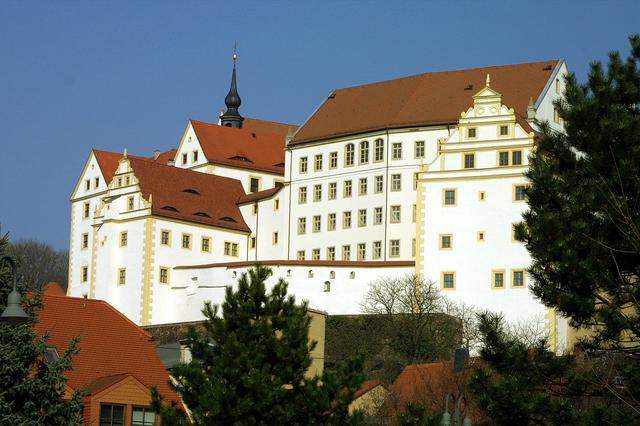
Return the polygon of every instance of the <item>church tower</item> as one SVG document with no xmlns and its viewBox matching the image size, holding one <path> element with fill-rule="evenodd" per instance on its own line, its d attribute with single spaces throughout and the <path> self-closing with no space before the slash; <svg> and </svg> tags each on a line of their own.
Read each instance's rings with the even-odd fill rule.
<svg viewBox="0 0 640 426">
<path fill-rule="evenodd" d="M 238 110 L 241 104 L 241 99 L 237 91 L 236 74 L 236 65 L 237 55 L 234 50 L 233 59 L 233 67 L 230 91 L 225 98 L 225 102 L 227 109 L 220 117 L 221 125 L 228 127 L 241 128 L 244 119 L 240 114 Z"/>
</svg>

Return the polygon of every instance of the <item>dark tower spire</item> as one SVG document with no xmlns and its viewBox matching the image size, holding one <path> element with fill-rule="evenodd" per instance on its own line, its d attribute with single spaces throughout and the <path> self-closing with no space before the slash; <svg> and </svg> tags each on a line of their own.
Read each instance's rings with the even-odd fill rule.
<svg viewBox="0 0 640 426">
<path fill-rule="evenodd" d="M 242 127 L 242 123 L 244 119 L 240 114 L 238 110 L 241 104 L 241 99 L 237 91 L 236 74 L 236 66 L 237 54 L 234 47 L 233 60 L 233 69 L 230 89 L 225 98 L 225 102 L 227 109 L 221 116 L 221 125 L 229 127 L 240 128 Z"/>
</svg>

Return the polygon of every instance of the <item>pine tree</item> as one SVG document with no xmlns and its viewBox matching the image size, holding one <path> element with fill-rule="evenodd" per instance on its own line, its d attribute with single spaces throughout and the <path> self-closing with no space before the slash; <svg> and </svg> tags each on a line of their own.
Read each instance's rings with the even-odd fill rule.
<svg viewBox="0 0 640 426">
<path fill-rule="evenodd" d="M 259 265 L 239 277 L 237 291 L 229 287 L 219 315 L 218 307 L 207 303 L 203 310 L 206 320 L 204 334 L 191 329 L 189 333 L 188 345 L 192 355 L 191 363 L 179 365 L 172 373 L 177 383 L 173 385 L 191 411 L 195 424 L 203 425 L 224 424 L 348 424 L 358 422 L 359 416 L 349 416 L 348 407 L 354 393 L 362 383 L 362 359 L 354 360 L 331 371 L 325 371 L 321 376 L 309 377 L 305 375 L 312 362 L 311 353 L 317 342 L 308 343 L 310 320 L 305 302 L 298 306 L 292 296 L 287 296 L 287 284 L 281 278 L 268 295 L 264 283 L 271 274 L 270 268 Z M 161 407 L 159 397 L 154 392 L 154 406 L 161 414 L 165 423 L 178 422 L 175 412 Z"/>
<path fill-rule="evenodd" d="M 80 393 L 76 393 L 68 400 L 64 400 L 66 378 L 64 374 L 72 365 L 72 355 L 77 353 L 77 342 L 72 340 L 67 351 L 57 360 L 45 362 L 43 355 L 47 346 L 47 336 L 36 336 L 32 326 L 37 320 L 37 312 L 42 306 L 42 299 L 37 293 L 26 298 L 23 292 L 24 307 L 31 319 L 24 325 L 8 325 L 0 322 L 0 406 L 0 425 L 65 425 L 78 424 L 81 420 L 82 402 Z M 13 277 L 10 269 L 3 264 L 0 268 L 0 311 L 4 311 L 8 293 L 12 290 Z M 0 257 L 5 256 L 8 243 L 8 235 L 0 235 Z"/>
</svg>

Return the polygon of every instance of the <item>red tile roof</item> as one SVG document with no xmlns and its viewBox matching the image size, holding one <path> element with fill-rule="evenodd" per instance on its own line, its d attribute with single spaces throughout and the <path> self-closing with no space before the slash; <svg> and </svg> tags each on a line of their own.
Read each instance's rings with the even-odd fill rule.
<svg viewBox="0 0 640 426">
<path fill-rule="evenodd" d="M 243 124 L 243 129 L 247 130 L 251 132 L 260 133 L 266 133 L 277 134 L 282 136 L 286 136 L 290 130 L 292 134 L 297 130 L 299 126 L 297 125 L 282 123 L 245 117 Z"/>
<path fill-rule="evenodd" d="M 110 183 L 118 167 L 119 161 L 123 156 L 124 154 L 93 149 L 92 151 L 95 156 L 102 173 L 108 185 Z M 129 154 L 129 158 L 134 158 L 146 160 L 162 164 L 167 164 L 167 162 L 175 156 L 176 149 L 173 149 L 160 154 L 157 159 L 150 157 L 133 156 Z"/>
<path fill-rule="evenodd" d="M 484 86 L 487 73 L 491 74 L 491 87 L 502 94 L 502 102 L 509 107 L 513 107 L 518 115 L 525 118 L 529 98 L 537 99 L 559 63 L 558 59 L 539 62 L 420 74 L 413 76 L 336 90 L 321 105 L 318 109 L 299 129 L 290 145 L 294 145 L 329 138 L 387 129 L 418 126 L 451 124 L 458 123 L 460 113 L 467 110 L 473 103 L 472 96 Z M 465 90 L 471 84 L 472 88 Z"/>
<path fill-rule="evenodd" d="M 276 186 L 276 187 L 265 190 L 247 194 L 241 197 L 236 204 L 241 205 L 269 198 L 278 193 L 282 188 L 282 186 Z"/>
<path fill-rule="evenodd" d="M 243 261 L 207 264 L 177 266 L 173 269 L 202 269 L 216 267 L 236 268 L 241 267 L 249 267 L 258 264 L 270 266 L 302 266 L 335 267 L 346 267 L 344 268 L 354 267 L 415 267 L 415 261 L 340 261 L 318 260 L 265 260 L 263 261 Z"/>
<path fill-rule="evenodd" d="M 130 157 L 130 163 L 135 175 L 139 180 L 139 184 L 144 198 L 148 200 L 152 195 L 152 213 L 157 216 L 166 217 L 246 232 L 250 232 L 236 203 L 245 193 L 241 183 L 235 179 L 160 164 L 144 159 Z"/>
<path fill-rule="evenodd" d="M 275 133 L 264 133 L 253 132 L 244 128 L 233 128 L 192 120 L 190 120 L 205 155 L 209 162 L 223 165 L 283 175 L 284 171 L 284 158 L 285 136 Z"/>
<path fill-rule="evenodd" d="M 365 394 L 378 386 L 383 386 L 386 390 L 387 388 L 386 386 L 382 381 L 378 380 L 368 380 L 370 381 L 365 381 L 361 386 L 355 393 L 353 398 L 354 400 Z"/>
<path fill-rule="evenodd" d="M 40 335 L 48 332 L 50 337 L 48 344 L 56 347 L 59 353 L 65 351 L 72 338 L 79 337 L 80 353 L 73 358 L 73 370 L 66 373 L 68 385 L 75 390 L 100 387 L 104 388 L 104 383 L 112 383 L 115 376 L 131 375 L 149 388 L 156 385 L 168 404 L 172 401 L 180 401 L 179 396 L 167 384 L 169 377 L 152 341 L 151 336 L 107 303 L 99 300 L 69 297 L 44 293 L 44 307 L 39 313 L 35 330 Z"/>
</svg>

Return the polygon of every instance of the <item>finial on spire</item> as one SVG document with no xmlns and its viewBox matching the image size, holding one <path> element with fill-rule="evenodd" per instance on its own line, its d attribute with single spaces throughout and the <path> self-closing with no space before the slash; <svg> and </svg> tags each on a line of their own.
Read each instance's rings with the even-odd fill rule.
<svg viewBox="0 0 640 426">
<path fill-rule="evenodd" d="M 234 45 L 234 49 L 232 57 L 234 61 L 234 65 L 235 67 L 235 62 L 237 59 L 238 58 L 237 53 L 237 42 L 235 42 Z"/>
<path fill-rule="evenodd" d="M 128 151 L 126 147 L 124 148 L 123 157 L 126 158 L 127 158 L 128 154 Z"/>
<path fill-rule="evenodd" d="M 225 104 L 227 109 L 220 117 L 220 121 L 221 125 L 228 127 L 241 128 L 244 119 L 240 114 L 238 110 L 241 104 L 241 99 L 237 91 L 236 74 L 237 47 L 237 43 L 234 44 L 233 62 L 233 66 L 230 90 L 225 99 Z"/>
<path fill-rule="evenodd" d="M 487 72 L 486 81 L 486 87 L 490 87 L 491 80 L 490 78 L 490 74 L 488 73 Z"/>
</svg>

